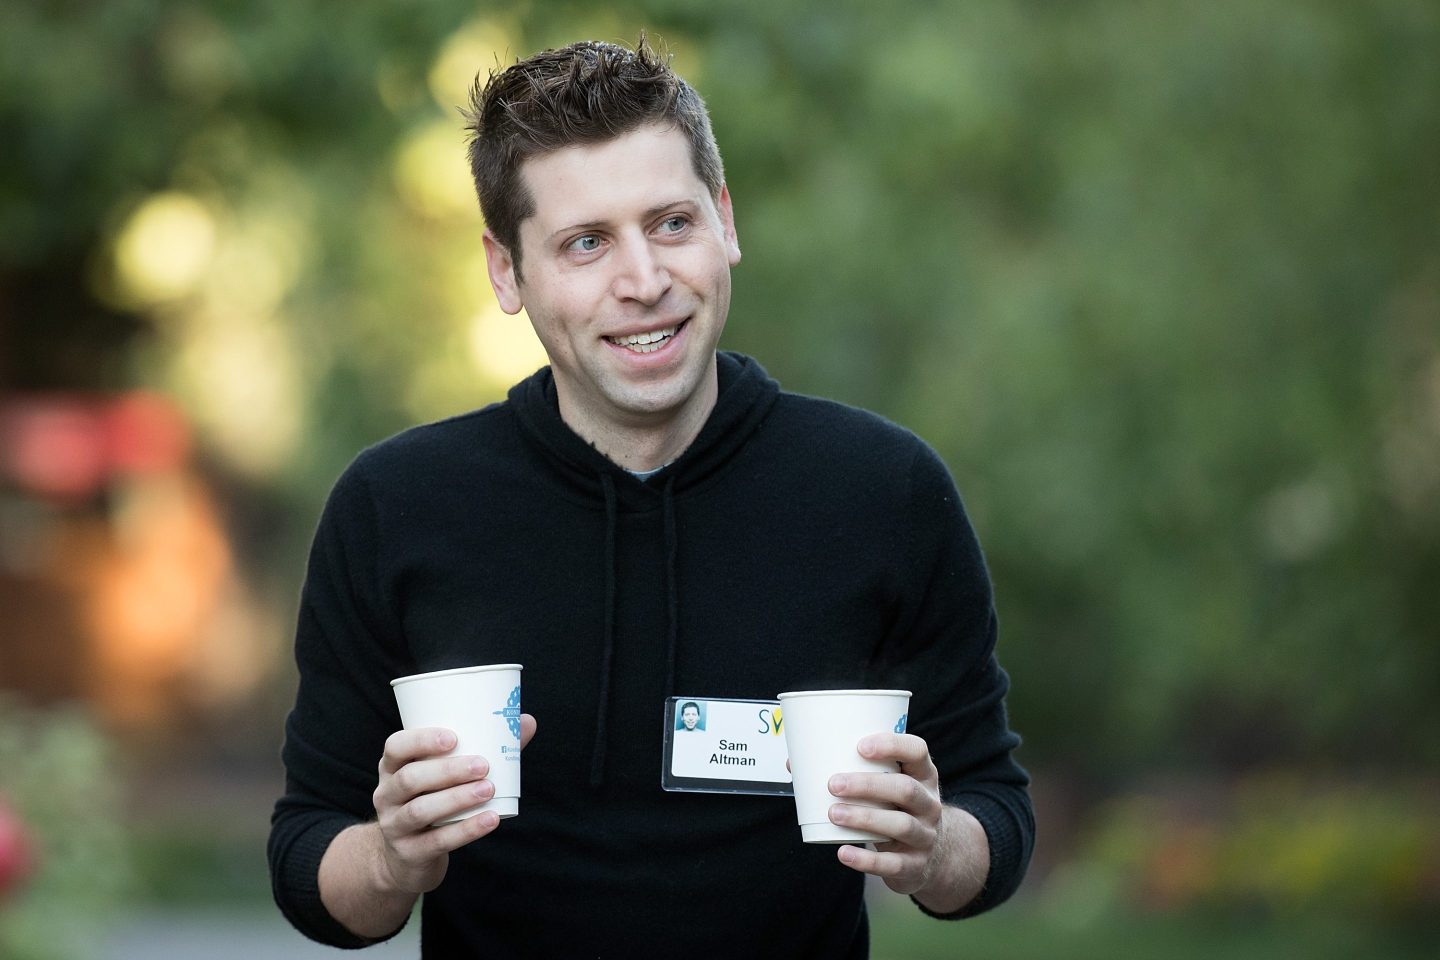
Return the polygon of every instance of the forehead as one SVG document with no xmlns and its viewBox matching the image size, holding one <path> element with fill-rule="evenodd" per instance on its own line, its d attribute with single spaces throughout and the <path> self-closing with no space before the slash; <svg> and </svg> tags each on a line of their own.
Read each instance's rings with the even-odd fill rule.
<svg viewBox="0 0 1440 960">
<path fill-rule="evenodd" d="M 652 209 L 657 205 L 709 197 L 706 188 L 692 167 L 689 141 L 676 126 L 648 125 L 600 143 L 569 146 L 524 161 L 520 173 L 533 201 L 534 214 L 526 221 L 542 236 L 571 225 L 609 222 Z"/>
</svg>

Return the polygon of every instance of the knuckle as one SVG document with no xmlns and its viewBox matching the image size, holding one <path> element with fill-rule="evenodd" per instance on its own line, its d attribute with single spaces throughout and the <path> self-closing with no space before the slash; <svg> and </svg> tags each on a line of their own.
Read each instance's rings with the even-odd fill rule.
<svg viewBox="0 0 1440 960">
<path fill-rule="evenodd" d="M 420 834 L 421 847 L 427 860 L 431 860 L 448 852 L 448 848 L 445 844 L 443 834 L 437 829 Z"/>
<path fill-rule="evenodd" d="M 394 820 L 395 826 L 406 834 L 423 838 L 425 829 L 429 824 L 430 819 L 425 812 L 423 805 L 412 802 L 406 804 L 397 811 Z"/>
</svg>

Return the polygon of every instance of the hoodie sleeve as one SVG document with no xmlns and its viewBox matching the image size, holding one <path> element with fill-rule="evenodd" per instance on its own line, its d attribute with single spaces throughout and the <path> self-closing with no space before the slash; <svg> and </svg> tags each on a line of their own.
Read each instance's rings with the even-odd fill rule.
<svg viewBox="0 0 1440 960">
<path fill-rule="evenodd" d="M 887 646 L 888 673 L 913 691 L 910 732 L 926 740 L 939 772 L 943 801 L 972 813 L 987 832 L 991 862 L 985 885 L 975 900 L 947 918 L 957 919 L 985 912 L 1009 898 L 1022 881 L 1033 849 L 1034 817 L 1028 792 L 1029 776 L 1011 756 L 1021 739 L 1009 728 L 1005 702 L 1010 680 L 996 658 L 997 620 L 991 583 L 981 549 L 947 469 L 932 450 L 923 444 L 911 463 L 905 500 L 904 539 L 900 542 L 901 596 Z"/>
<path fill-rule="evenodd" d="M 372 795 L 378 781 L 378 765 L 385 739 L 401 725 L 388 680 L 405 672 L 401 630 L 380 586 L 379 558 L 383 556 L 380 511 L 357 461 L 338 481 L 325 507 L 312 546 L 300 604 L 295 643 L 299 682 L 295 705 L 286 722 L 282 757 L 286 774 L 285 793 L 274 807 L 268 849 L 273 895 L 288 920 L 307 937 L 336 947 L 355 948 L 374 942 L 353 935 L 330 915 L 319 898 L 318 867 L 332 839 L 346 827 L 374 817 Z"/>
</svg>

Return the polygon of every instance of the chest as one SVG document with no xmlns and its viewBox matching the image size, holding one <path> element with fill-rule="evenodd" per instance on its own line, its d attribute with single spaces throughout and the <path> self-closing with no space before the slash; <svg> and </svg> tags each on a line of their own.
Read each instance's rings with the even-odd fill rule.
<svg viewBox="0 0 1440 960">
<path fill-rule="evenodd" d="M 430 670 L 481 662 L 520 662 L 526 665 L 527 688 L 597 669 L 609 633 L 616 677 L 626 688 L 658 694 L 673 635 L 677 687 L 696 688 L 710 696 L 770 697 L 784 689 L 820 682 L 859 683 L 864 663 L 886 629 L 895 574 L 887 560 L 886 533 L 853 516 L 825 513 L 800 517 L 790 504 L 728 502 L 676 502 L 671 531 L 660 509 L 619 514 L 612 529 L 603 510 L 568 502 L 477 507 L 461 518 L 417 522 L 405 536 L 410 546 L 389 584 L 417 670 Z"/>
</svg>

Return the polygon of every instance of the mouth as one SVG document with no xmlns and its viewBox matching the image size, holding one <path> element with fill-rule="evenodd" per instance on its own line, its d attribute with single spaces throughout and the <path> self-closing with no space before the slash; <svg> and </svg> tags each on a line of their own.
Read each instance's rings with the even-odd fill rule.
<svg viewBox="0 0 1440 960">
<path fill-rule="evenodd" d="M 655 352 L 665 346 L 685 324 L 686 320 L 677 324 L 656 330 L 617 337 L 603 337 L 607 342 L 638 354 L 646 354 Z"/>
</svg>

